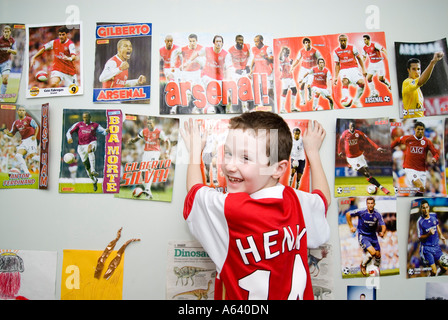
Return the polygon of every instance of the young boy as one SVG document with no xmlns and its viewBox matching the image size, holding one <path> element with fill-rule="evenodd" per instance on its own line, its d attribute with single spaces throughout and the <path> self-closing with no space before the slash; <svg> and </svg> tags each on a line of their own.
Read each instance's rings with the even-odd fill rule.
<svg viewBox="0 0 448 320">
<path fill-rule="evenodd" d="M 202 184 L 202 178 L 200 166 L 201 153 L 206 137 L 202 135 L 199 123 L 192 120 L 186 122 L 181 133 L 189 152 L 190 160 L 187 172 L 187 195 L 184 206 L 184 216 L 193 235 L 202 245 L 216 265 L 218 273 L 215 285 L 215 300 L 260 299 L 313 299 L 313 295 L 307 260 L 307 247 L 318 247 L 329 239 L 329 227 L 326 220 L 326 211 L 330 202 L 330 190 L 321 163 L 319 151 L 326 132 L 318 122 L 311 123 L 303 134 L 303 141 L 307 156 L 311 166 L 311 176 L 314 193 L 307 193 L 283 186 L 278 181 L 287 169 L 292 143 L 292 138 L 289 127 L 281 117 L 273 113 L 260 111 L 243 114 L 230 120 L 229 130 L 224 149 L 224 162 L 221 167 L 226 179 L 228 192 L 224 194 Z"/>
</svg>

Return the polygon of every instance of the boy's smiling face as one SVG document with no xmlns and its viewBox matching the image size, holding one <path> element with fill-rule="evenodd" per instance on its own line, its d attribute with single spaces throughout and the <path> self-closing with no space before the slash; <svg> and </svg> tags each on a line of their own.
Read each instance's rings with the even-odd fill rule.
<svg viewBox="0 0 448 320">
<path fill-rule="evenodd" d="M 275 186 L 278 180 L 276 168 L 277 164 L 270 166 L 268 157 L 266 154 L 266 134 L 259 132 L 257 135 L 251 130 L 234 129 L 229 131 L 224 148 L 224 162 L 221 168 L 225 176 L 227 184 L 227 191 L 230 193 L 243 192 L 251 194 L 264 188 Z"/>
</svg>

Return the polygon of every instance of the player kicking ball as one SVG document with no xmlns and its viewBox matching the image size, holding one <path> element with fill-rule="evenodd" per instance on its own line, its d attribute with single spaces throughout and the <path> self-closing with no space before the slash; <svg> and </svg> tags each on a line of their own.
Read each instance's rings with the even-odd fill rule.
<svg viewBox="0 0 448 320">
<path fill-rule="evenodd" d="M 84 112 L 82 116 L 83 121 L 76 122 L 67 132 L 66 135 L 67 141 L 69 144 L 73 143 L 72 135 L 77 132 L 78 138 L 78 144 L 77 151 L 89 177 L 93 182 L 93 189 L 95 193 L 97 190 L 98 174 L 95 170 L 95 152 L 97 149 L 97 133 L 101 134 L 105 136 L 109 133 L 109 128 L 105 129 L 99 124 L 91 121 L 91 116 L 89 112 Z"/>
<path fill-rule="evenodd" d="M 366 206 L 368 207 L 346 212 L 346 219 L 351 232 L 354 233 L 358 230 L 358 242 L 363 251 L 363 259 L 360 265 L 360 270 L 363 275 L 367 277 L 366 266 L 374 259 L 373 265 L 379 268 L 381 263 L 381 249 L 378 241 L 377 232 L 378 226 L 380 229 L 378 235 L 383 238 L 386 231 L 386 227 L 382 216 L 376 208 L 375 210 L 375 199 L 369 196 L 366 200 Z M 352 217 L 358 217 L 358 223 L 357 227 L 353 227 Z"/>
</svg>

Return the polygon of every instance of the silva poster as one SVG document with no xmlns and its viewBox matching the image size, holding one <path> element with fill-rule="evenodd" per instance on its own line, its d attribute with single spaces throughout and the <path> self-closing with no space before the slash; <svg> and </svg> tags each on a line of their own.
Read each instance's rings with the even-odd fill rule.
<svg viewBox="0 0 448 320">
<path fill-rule="evenodd" d="M 368 33 L 350 33 L 314 36 L 294 37 L 274 39 L 274 67 L 277 111 L 281 113 L 355 108 L 393 105 L 390 80 L 389 63 L 384 32 L 370 32 Z"/>
<path fill-rule="evenodd" d="M 120 184 L 121 162 L 122 118 L 122 110 L 99 110 L 63 109 L 63 116 L 62 139 L 59 184 L 59 193 L 118 193 Z"/>
<path fill-rule="evenodd" d="M 26 107 L 20 105 L 0 104 L 0 189 L 18 188 L 37 189 L 47 189 L 49 181 L 48 176 L 49 172 L 48 168 L 49 150 L 49 105 L 47 104 Z"/>
<path fill-rule="evenodd" d="M 81 24 L 73 25 L 62 25 L 27 25 L 27 34 L 28 58 L 26 62 L 27 68 L 27 84 L 26 97 L 31 98 L 50 97 L 80 95 L 83 94 L 83 71 L 81 31 Z"/>
<path fill-rule="evenodd" d="M 214 114 L 237 113 L 256 110 L 274 111 L 273 58 L 272 37 L 267 34 L 245 34 L 227 33 L 223 34 L 201 33 L 173 33 L 162 35 L 159 46 L 160 64 L 160 114 Z"/>
<path fill-rule="evenodd" d="M 95 35 L 96 39 L 96 44 L 95 63 L 93 91 L 93 102 L 106 103 L 114 102 L 141 103 L 150 103 L 151 59 L 151 55 L 152 23 L 97 23 L 96 31 Z"/>
<path fill-rule="evenodd" d="M 24 57 L 26 38 L 26 29 L 24 24 L 12 23 L 0 23 L 0 29 L 2 33 L 0 39 L 0 73 L 1 77 L 0 92 L 0 102 L 15 103 L 17 100 L 22 72 Z"/>
<path fill-rule="evenodd" d="M 172 201 L 174 178 L 179 130 L 179 120 L 174 118 L 148 116 L 142 115 L 126 114 L 123 125 L 121 167 L 123 167 L 120 182 L 120 190 L 115 196 L 119 198 L 138 199 L 143 200 Z"/>
</svg>

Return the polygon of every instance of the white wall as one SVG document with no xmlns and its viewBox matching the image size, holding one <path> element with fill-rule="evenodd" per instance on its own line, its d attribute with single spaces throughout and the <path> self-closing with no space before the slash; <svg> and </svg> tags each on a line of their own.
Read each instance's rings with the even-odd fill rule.
<svg viewBox="0 0 448 320">
<path fill-rule="evenodd" d="M 176 167 L 173 201 L 169 203 L 124 200 L 105 195 L 92 195 L 58 194 L 58 182 L 63 108 L 75 108 L 105 109 L 104 105 L 92 104 L 92 93 L 95 37 L 94 33 L 96 22 L 151 22 L 153 26 L 152 100 L 150 105 L 123 105 L 122 110 L 128 113 L 159 115 L 158 57 L 159 35 L 166 32 L 250 32 L 271 33 L 275 38 L 294 36 L 331 34 L 345 32 L 384 31 L 386 35 L 394 99 L 398 104 L 398 94 L 394 64 L 393 41 L 428 41 L 446 37 L 448 32 L 448 2 L 439 0 L 357 1 L 247 0 L 167 0 L 99 1 L 1 0 L 0 5 L 0 21 L 31 24 L 64 22 L 74 12 L 65 10 L 74 4 L 79 10 L 79 16 L 83 24 L 83 59 L 85 91 L 83 96 L 27 100 L 22 89 L 17 104 L 50 103 L 50 132 L 52 140 L 50 150 L 50 186 L 48 191 L 24 190 L 0 190 L 0 249 L 45 250 L 58 251 L 58 274 L 55 297 L 60 298 L 60 281 L 63 249 L 103 250 L 119 228 L 123 227 L 122 239 L 141 238 L 141 242 L 132 245 L 126 250 L 123 299 L 164 299 L 167 249 L 167 241 L 192 239 L 182 217 L 183 200 L 185 195 L 185 165 Z M 408 218 L 410 199 L 397 199 L 397 209 L 401 275 L 380 278 L 377 299 L 425 299 L 425 282 L 439 279 L 405 279 Z M 339 110 L 300 114 L 301 118 L 319 120 L 326 127 L 328 134 L 322 149 L 322 154 L 334 154 L 335 146 L 334 138 L 336 118 L 398 117 L 398 106 L 366 108 L 347 111 Z M 337 202 L 335 198 L 329 209 L 328 217 L 333 231 L 330 242 L 334 247 L 334 290 L 336 299 L 346 299 L 346 285 L 365 285 L 365 279 L 342 280 L 339 267 L 340 258 L 337 225 Z M 379 29 L 368 29 L 366 23 L 370 14 L 365 12 L 369 5 L 375 5 L 379 10 Z M 334 183 L 334 158 L 324 156 L 324 165 L 331 187 Z M 20 85 L 25 89 L 25 75 Z"/>
</svg>

